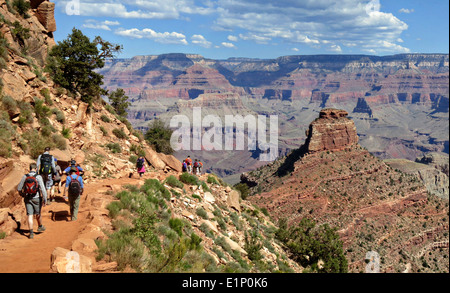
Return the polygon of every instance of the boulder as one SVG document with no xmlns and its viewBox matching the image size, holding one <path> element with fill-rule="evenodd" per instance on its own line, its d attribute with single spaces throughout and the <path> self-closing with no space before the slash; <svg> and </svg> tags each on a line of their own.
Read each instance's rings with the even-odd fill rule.
<svg viewBox="0 0 450 293">
<path fill-rule="evenodd" d="M 145 158 L 149 164 L 153 166 L 155 169 L 160 170 L 164 170 L 166 166 L 166 165 L 157 152 L 150 148 L 146 148 L 145 151 Z"/>
<path fill-rule="evenodd" d="M 93 252 L 98 249 L 98 248 L 94 240 L 89 238 L 79 238 L 75 240 L 72 245 L 72 249 L 73 251 L 82 252 L 86 252 L 88 253 Z"/>
<path fill-rule="evenodd" d="M 68 250 L 60 247 L 56 247 L 53 251 L 51 255 L 51 271 L 59 273 L 92 273 L 92 262 L 90 258 L 83 255 L 81 255 L 77 252 Z"/>
<path fill-rule="evenodd" d="M 215 197 L 209 192 L 205 192 L 204 195 L 204 200 L 208 203 L 212 204 L 215 203 Z"/>
<path fill-rule="evenodd" d="M 160 159 L 170 168 L 177 172 L 181 173 L 182 171 L 182 164 L 177 158 L 172 155 L 168 155 L 161 153 L 159 153 Z"/>
<path fill-rule="evenodd" d="M 240 195 L 238 191 L 234 190 L 233 190 L 228 194 L 227 199 L 227 204 L 232 208 L 239 212 L 240 212 L 240 204 L 239 199 L 240 201 Z"/>
<path fill-rule="evenodd" d="M 247 253 L 239 244 L 232 240 L 228 237 L 227 236 L 223 236 L 226 242 L 230 246 L 232 250 L 235 250 L 241 253 L 242 254 L 247 255 Z"/>
<path fill-rule="evenodd" d="M 4 208 L 0 209 L 0 231 L 6 233 L 7 236 L 10 236 L 16 230 L 18 226 L 16 222 L 12 219 L 11 215 L 12 213 L 10 209 L 8 208 Z"/>
</svg>

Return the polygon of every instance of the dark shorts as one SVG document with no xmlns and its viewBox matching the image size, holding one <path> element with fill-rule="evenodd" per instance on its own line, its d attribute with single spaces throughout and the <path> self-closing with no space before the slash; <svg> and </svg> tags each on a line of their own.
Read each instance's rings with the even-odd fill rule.
<svg viewBox="0 0 450 293">
<path fill-rule="evenodd" d="M 26 198 L 24 200 L 26 208 L 27 214 L 28 215 L 39 215 L 41 214 L 42 198 L 40 197 L 36 197 L 38 198 L 34 198 L 30 199 Z"/>
</svg>

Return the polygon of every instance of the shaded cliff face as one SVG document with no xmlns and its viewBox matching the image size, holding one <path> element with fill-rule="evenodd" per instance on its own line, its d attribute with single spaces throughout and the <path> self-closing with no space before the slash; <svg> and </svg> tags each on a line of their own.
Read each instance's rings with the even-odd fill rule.
<svg viewBox="0 0 450 293">
<path fill-rule="evenodd" d="M 179 112 L 176 104 L 179 100 L 190 101 L 185 107 L 202 104 L 214 108 L 223 101 L 223 95 L 239 96 L 243 103 L 234 109 L 243 113 L 250 112 L 263 115 L 278 115 L 280 123 L 279 148 L 285 150 L 295 149 L 304 143 L 310 121 L 324 108 L 338 108 L 347 111 L 354 122 L 359 134 L 359 143 L 381 158 L 404 158 L 412 160 L 426 152 L 448 152 L 449 54 L 404 54 L 385 57 L 356 55 L 287 56 L 268 60 L 237 58 L 214 60 L 197 55 L 177 54 L 167 54 L 156 56 L 141 56 L 109 62 L 101 72 L 105 77 L 105 86 L 110 89 L 122 86 L 132 101 L 129 113 L 130 121 L 141 129 L 145 129 L 149 121 L 157 117 L 169 118 Z M 244 165 L 255 166 L 250 154 L 246 160 L 232 163 L 225 167 L 229 173 L 236 174 L 249 170 L 238 166 Z M 221 115 L 221 109 L 215 109 L 215 114 Z M 220 166 L 211 166 L 216 172 Z"/>
<path fill-rule="evenodd" d="M 448 248 L 448 200 L 440 198 L 429 192 L 415 172 L 404 172 L 390 166 L 372 155 L 357 143 L 348 143 L 344 149 L 339 149 L 332 145 L 321 147 L 319 151 L 308 148 L 309 138 L 303 146 L 289 155 L 266 166 L 242 175 L 241 181 L 249 185 L 253 195 L 249 197 L 250 201 L 260 207 L 265 207 L 275 219 L 286 218 L 292 225 L 304 218 L 309 218 L 321 223 L 326 223 L 337 229 L 344 244 L 344 251 L 349 263 L 349 270 L 353 272 L 365 272 L 365 254 L 370 251 L 376 251 L 382 259 L 381 272 L 401 272 L 448 271 L 448 249 L 440 250 L 441 245 Z M 328 127 L 316 128 L 317 137 L 334 137 L 334 141 L 352 141 L 354 134 L 340 131 L 341 126 L 333 120 L 345 119 L 345 112 L 334 110 L 322 111 L 322 117 L 311 123 L 320 125 L 327 123 Z M 431 259 L 433 268 L 427 264 Z M 421 169 L 418 174 L 424 174 Z"/>
</svg>

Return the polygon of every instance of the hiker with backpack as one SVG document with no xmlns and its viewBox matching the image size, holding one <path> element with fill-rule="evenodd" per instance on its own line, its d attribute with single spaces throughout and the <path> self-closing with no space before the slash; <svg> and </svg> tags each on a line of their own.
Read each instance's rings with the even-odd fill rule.
<svg viewBox="0 0 450 293">
<path fill-rule="evenodd" d="M 192 174 L 192 163 L 193 163 L 191 158 L 190 157 L 189 155 L 185 160 L 184 162 L 186 163 L 187 167 L 187 172 L 191 174 Z"/>
<path fill-rule="evenodd" d="M 199 159 L 195 159 L 194 168 L 194 174 L 197 175 L 201 175 L 202 173 L 202 171 L 203 163 L 198 160 Z"/>
<path fill-rule="evenodd" d="M 185 172 L 187 172 L 187 163 L 184 161 L 183 160 L 182 166 L 182 170 L 183 174 Z"/>
<path fill-rule="evenodd" d="M 75 167 L 70 168 L 70 175 L 66 179 L 66 184 L 63 193 L 64 199 L 66 194 L 66 190 L 67 188 L 71 219 L 73 221 L 77 220 L 78 211 L 81 195 L 83 194 L 84 186 L 82 176 L 77 174 L 78 169 Z"/>
<path fill-rule="evenodd" d="M 55 169 L 55 173 L 53 177 L 53 182 L 54 182 L 53 186 L 51 190 L 51 194 L 53 195 L 54 194 L 54 190 L 57 185 L 58 190 L 58 194 L 62 193 L 61 192 L 61 180 L 62 172 L 61 167 L 57 164 L 57 160 L 55 157 L 54 159 L 56 167 Z"/>
<path fill-rule="evenodd" d="M 137 169 L 137 171 L 139 174 L 141 178 L 145 172 L 145 160 L 143 156 L 140 156 L 137 160 L 136 167 Z"/>
<path fill-rule="evenodd" d="M 24 199 L 28 221 L 29 229 L 30 233 L 29 238 L 34 239 L 33 220 L 35 216 L 38 223 L 38 227 L 37 231 L 42 232 L 46 230 L 42 223 L 41 214 L 41 208 L 47 204 L 47 198 L 46 187 L 43 180 L 42 176 L 37 174 L 37 165 L 34 163 L 30 163 L 30 172 L 22 177 L 17 189 L 19 193 Z"/>
<path fill-rule="evenodd" d="M 63 174 L 66 174 L 68 176 L 72 167 L 75 167 L 77 170 L 77 175 L 83 176 L 84 175 L 84 171 L 81 167 L 75 160 L 76 159 L 71 159 L 70 164 L 65 170 L 64 168 Z"/>
<path fill-rule="evenodd" d="M 49 154 L 50 148 L 51 147 L 46 147 L 44 153 L 40 155 L 39 156 L 36 162 L 38 174 L 41 175 L 45 185 L 47 194 L 49 195 L 48 202 L 50 203 L 55 200 L 54 199 L 53 194 L 52 195 L 51 191 L 53 184 L 53 175 L 54 175 L 56 171 L 56 167 L 55 162 L 53 156 Z"/>
</svg>

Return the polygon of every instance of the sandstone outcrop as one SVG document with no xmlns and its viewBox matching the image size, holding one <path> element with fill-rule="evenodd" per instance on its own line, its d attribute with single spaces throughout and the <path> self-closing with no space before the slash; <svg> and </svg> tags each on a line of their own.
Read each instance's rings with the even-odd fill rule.
<svg viewBox="0 0 450 293">
<path fill-rule="evenodd" d="M 56 30 L 56 23 L 54 14 L 55 8 L 55 3 L 48 1 L 43 1 L 37 6 L 36 15 L 37 17 L 40 22 L 49 33 L 57 31 Z"/>
<path fill-rule="evenodd" d="M 347 118 L 348 114 L 346 111 L 333 109 L 324 109 L 319 113 L 319 118 L 310 124 L 305 145 L 308 153 L 311 153 L 323 151 L 336 151 L 351 147 L 358 143 L 358 138 L 355 124 L 351 119 Z"/>
</svg>

